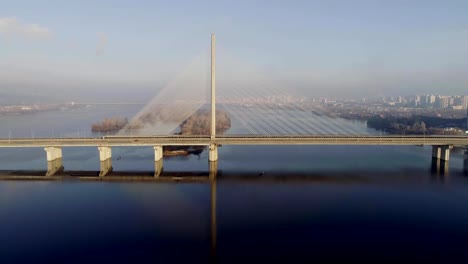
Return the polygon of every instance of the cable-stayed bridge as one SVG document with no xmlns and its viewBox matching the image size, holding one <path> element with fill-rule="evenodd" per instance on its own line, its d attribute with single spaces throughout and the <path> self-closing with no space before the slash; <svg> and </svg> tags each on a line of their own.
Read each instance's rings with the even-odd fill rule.
<svg viewBox="0 0 468 264">
<path fill-rule="evenodd" d="M 170 84 L 123 128 L 120 133 L 114 136 L 71 138 L 46 138 L 22 139 L 16 138 L 0 139 L 0 147 L 44 147 L 47 154 L 48 168 L 47 175 L 51 176 L 63 170 L 62 161 L 62 147 L 94 146 L 98 147 L 101 167 L 99 176 L 104 176 L 112 171 L 112 147 L 121 146 L 154 146 L 156 169 L 155 176 L 159 175 L 162 169 L 163 146 L 209 146 L 210 171 L 216 172 L 219 145 L 429 145 L 433 146 L 433 156 L 439 170 L 441 166 L 448 170 L 447 163 L 450 157 L 450 150 L 454 147 L 468 148 L 468 136 L 406 136 L 370 135 L 350 122 L 342 122 L 319 107 L 305 109 L 302 105 L 287 99 L 284 103 L 276 102 L 272 95 L 283 94 L 273 86 L 252 85 L 246 86 L 236 80 L 230 80 L 227 89 L 229 93 L 216 97 L 216 69 L 215 38 L 212 34 L 210 86 L 211 93 L 207 119 L 200 120 L 209 128 L 209 133 L 192 135 L 171 135 L 181 123 L 186 121 L 204 105 L 207 95 L 200 94 L 195 90 L 189 90 L 188 95 L 191 100 L 183 100 L 177 104 L 171 101 L 179 86 L 191 87 L 193 83 L 182 78 Z M 220 135 L 216 132 L 219 128 L 216 98 L 223 102 L 222 108 L 238 122 L 244 130 L 240 133 Z M 468 150 L 465 154 L 465 171 L 468 171 Z M 183 76 L 193 76 L 193 70 Z"/>
</svg>

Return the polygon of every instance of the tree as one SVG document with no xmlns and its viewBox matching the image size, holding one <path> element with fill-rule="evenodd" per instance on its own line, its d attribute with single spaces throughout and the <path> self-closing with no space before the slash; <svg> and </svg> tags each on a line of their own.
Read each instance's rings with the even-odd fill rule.
<svg viewBox="0 0 468 264">
<path fill-rule="evenodd" d="M 425 132 L 426 132 L 427 128 L 426 129 L 426 125 L 422 120 L 420 126 L 422 131 Z"/>
</svg>

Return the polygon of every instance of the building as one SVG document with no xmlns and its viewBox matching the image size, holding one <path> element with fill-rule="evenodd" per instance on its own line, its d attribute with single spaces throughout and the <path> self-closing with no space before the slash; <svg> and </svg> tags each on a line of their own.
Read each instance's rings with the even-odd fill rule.
<svg viewBox="0 0 468 264">
<path fill-rule="evenodd" d="M 468 109 L 468 96 L 466 95 L 464 96 L 462 96 L 462 103 L 463 109 Z"/>
<path fill-rule="evenodd" d="M 402 96 L 398 96 L 398 98 L 397 102 L 400 104 L 405 103 L 405 101 L 403 97 Z"/>
<path fill-rule="evenodd" d="M 436 104 L 437 108 L 444 109 L 444 108 L 448 108 L 449 104 L 449 100 L 450 98 L 446 96 L 438 96 L 436 99 Z"/>
<path fill-rule="evenodd" d="M 449 99 L 447 100 L 449 100 L 448 104 L 450 105 L 448 106 L 453 106 L 455 103 L 455 99 L 453 97 L 449 97 Z"/>
<path fill-rule="evenodd" d="M 421 105 L 421 97 L 418 95 L 416 95 L 412 101 L 414 107 L 420 107 Z"/>
<path fill-rule="evenodd" d="M 436 100 L 436 96 L 434 95 L 424 95 L 422 96 L 421 97 L 421 105 L 427 107 L 432 107 Z"/>
</svg>

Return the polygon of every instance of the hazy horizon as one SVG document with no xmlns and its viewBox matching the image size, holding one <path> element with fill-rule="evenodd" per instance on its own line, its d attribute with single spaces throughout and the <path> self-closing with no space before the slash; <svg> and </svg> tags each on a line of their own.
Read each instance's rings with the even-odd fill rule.
<svg viewBox="0 0 468 264">
<path fill-rule="evenodd" d="M 93 99 L 105 96 L 110 101 L 120 98 L 147 99 L 174 81 L 186 67 L 195 61 L 209 75 L 209 57 L 210 33 L 217 33 L 219 89 L 230 80 L 241 80 L 246 88 L 268 84 L 258 79 L 266 80 L 277 89 L 304 96 L 336 96 L 358 98 L 363 96 L 429 94 L 463 95 L 468 89 L 468 49 L 468 18 L 466 14 L 468 3 L 463 1 L 356 1 L 352 3 L 343 1 L 296 1 L 286 4 L 281 1 L 238 1 L 234 3 L 209 1 L 134 2 L 130 1 L 70 1 L 44 5 L 45 2 L 27 0 L 4 3 L 0 12 L 0 93 L 22 96 L 34 96 L 54 99 Z"/>
</svg>

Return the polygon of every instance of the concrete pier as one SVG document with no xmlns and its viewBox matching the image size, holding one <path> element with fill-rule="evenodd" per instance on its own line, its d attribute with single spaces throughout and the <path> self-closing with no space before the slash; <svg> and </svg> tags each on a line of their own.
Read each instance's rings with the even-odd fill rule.
<svg viewBox="0 0 468 264">
<path fill-rule="evenodd" d="M 158 161 L 155 161 L 155 170 L 154 177 L 157 178 L 162 174 L 163 170 L 163 164 L 162 159 Z"/>
<path fill-rule="evenodd" d="M 163 147 L 161 146 L 154 146 L 154 153 L 155 161 L 159 161 L 163 159 Z"/>
<path fill-rule="evenodd" d="M 448 162 L 450 158 L 450 152 L 453 147 L 451 146 L 442 146 L 441 151 L 441 160 L 446 161 Z"/>
<path fill-rule="evenodd" d="M 435 159 L 440 159 L 441 157 L 441 146 L 435 145 L 433 146 L 432 147 L 432 158 Z"/>
<path fill-rule="evenodd" d="M 449 173 L 449 169 L 450 151 L 453 147 L 450 145 L 435 145 L 433 146 L 432 147 L 432 161 L 431 168 L 432 172 L 436 174 L 437 175 L 448 175 Z"/>
<path fill-rule="evenodd" d="M 160 176 L 163 170 L 163 147 L 158 145 L 159 146 L 154 146 L 154 150 L 155 168 L 155 172 L 154 177 L 156 177 L 156 178 Z"/>
<path fill-rule="evenodd" d="M 210 144 L 209 149 L 209 161 L 212 162 L 217 161 L 218 159 L 218 154 L 217 145 L 215 144 Z"/>
<path fill-rule="evenodd" d="M 445 161 L 449 161 L 450 157 L 450 151 L 453 147 L 449 145 L 435 145 L 433 146 L 432 147 L 432 157 L 436 159 L 440 159 Z"/>
<path fill-rule="evenodd" d="M 100 171 L 99 176 L 104 176 L 108 174 L 113 171 L 112 164 L 112 155 L 111 148 L 109 147 L 104 147 L 100 146 L 102 147 L 98 147 L 99 152 L 100 164 Z"/>
<path fill-rule="evenodd" d="M 47 171 L 46 176 L 52 176 L 59 172 L 63 171 L 64 168 L 62 164 L 62 148 L 60 147 L 45 147 L 44 150 L 46 151 L 47 155 Z"/>
</svg>

